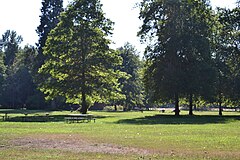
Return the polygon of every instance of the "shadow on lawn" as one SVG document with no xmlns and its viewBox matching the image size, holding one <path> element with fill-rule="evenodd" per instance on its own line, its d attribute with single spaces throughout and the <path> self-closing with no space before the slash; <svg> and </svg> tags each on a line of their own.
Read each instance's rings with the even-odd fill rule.
<svg viewBox="0 0 240 160">
<path fill-rule="evenodd" d="M 50 116 L 42 115 L 31 115 L 27 116 L 20 116 L 10 117 L 6 120 L 4 121 L 11 122 L 65 122 L 65 119 L 66 115 L 48 115 Z M 95 116 L 93 117 L 98 119 L 102 118 L 107 118 L 103 116 Z"/>
<path fill-rule="evenodd" d="M 33 110 L 15 109 L 0 109 L 0 121 L 13 122 L 64 122 L 67 115 L 67 112 L 66 114 L 56 115 L 52 114 L 52 111 L 42 110 Z M 109 116 L 102 116 L 94 115 L 94 118 L 100 119 L 101 118 L 106 118 Z"/>
<path fill-rule="evenodd" d="M 115 123 L 122 124 L 137 124 L 141 125 L 142 124 L 146 125 L 163 124 L 201 124 L 220 123 L 228 123 L 232 121 L 235 121 L 240 120 L 240 116 L 221 116 L 223 117 L 212 115 L 204 115 L 200 116 L 196 115 L 192 116 L 184 115 L 176 117 L 177 116 L 171 115 L 157 115 L 153 116 L 148 116 L 139 118 L 127 119 L 120 120 Z"/>
<path fill-rule="evenodd" d="M 39 115 L 30 115 L 28 116 L 20 116 L 10 117 L 5 121 L 12 122 L 59 122 L 64 121 L 64 117 L 66 116 L 62 115 L 55 115 L 51 116 Z"/>
</svg>

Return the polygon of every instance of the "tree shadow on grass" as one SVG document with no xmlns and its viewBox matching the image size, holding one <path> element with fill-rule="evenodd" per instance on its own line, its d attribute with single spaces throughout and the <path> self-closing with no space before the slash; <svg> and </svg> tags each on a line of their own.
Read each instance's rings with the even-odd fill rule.
<svg viewBox="0 0 240 160">
<path fill-rule="evenodd" d="M 52 111 L 42 110 L 30 110 L 16 109 L 0 109 L 0 114 L 6 114 L 4 113 L 11 114 L 29 114 L 44 113 L 48 113 Z"/>
<path fill-rule="evenodd" d="M 9 122 L 60 122 L 64 121 L 64 117 L 66 116 L 62 115 L 55 115 L 51 116 L 39 115 L 30 115 L 26 116 L 22 115 L 24 116 L 17 116 L 11 117 L 11 116 L 7 119 L 4 121 Z"/>
<path fill-rule="evenodd" d="M 4 121 L 11 122 L 65 122 L 65 117 L 68 115 L 41 115 L 35 114 L 37 115 L 22 116 L 18 116 L 10 117 L 6 120 Z M 103 118 L 108 118 L 104 116 L 94 116 L 94 118 L 98 119 Z"/>
<path fill-rule="evenodd" d="M 200 116 L 196 115 L 192 116 L 186 115 L 179 116 L 169 115 L 157 115 L 153 116 L 147 116 L 139 118 L 127 119 L 120 120 L 115 123 L 122 124 L 127 124 L 146 125 L 165 124 L 221 124 L 228 123 L 234 121 L 238 121 L 240 120 L 240 116 L 239 115 L 233 116 L 235 115 L 228 116 L 224 116 L 206 115 L 202 115 Z"/>
</svg>

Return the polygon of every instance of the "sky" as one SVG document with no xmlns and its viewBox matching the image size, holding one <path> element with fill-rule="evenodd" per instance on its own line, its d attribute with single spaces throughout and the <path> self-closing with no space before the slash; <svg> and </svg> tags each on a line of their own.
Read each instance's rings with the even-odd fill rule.
<svg viewBox="0 0 240 160">
<path fill-rule="evenodd" d="M 41 4 L 42 0 L 0 0 L 0 36 L 7 30 L 13 30 L 17 32 L 17 34 L 22 36 L 24 41 L 23 40 L 22 46 L 27 44 L 34 45 L 38 41 L 38 37 L 35 30 L 39 26 L 40 22 L 40 17 L 39 19 Z M 143 50 L 145 45 L 141 45 L 138 37 L 136 36 L 140 26 L 141 26 L 141 22 L 138 17 L 139 10 L 134 5 L 142 0 L 100 0 L 103 5 L 103 10 L 106 14 L 106 17 L 111 19 L 114 23 L 115 22 L 113 34 L 111 40 L 115 42 L 110 46 L 113 48 L 121 47 L 127 42 L 129 42 L 137 48 L 141 53 Z M 235 6 L 235 0 L 211 0 L 213 6 L 224 7 L 231 8 Z M 70 0 L 64 0 L 64 6 L 66 6 Z"/>
</svg>

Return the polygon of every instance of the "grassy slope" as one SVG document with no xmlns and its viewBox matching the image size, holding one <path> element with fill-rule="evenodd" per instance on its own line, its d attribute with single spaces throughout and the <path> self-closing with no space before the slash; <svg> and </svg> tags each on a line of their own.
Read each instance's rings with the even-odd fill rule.
<svg viewBox="0 0 240 160">
<path fill-rule="evenodd" d="M 4 146 L 8 146 L 9 140 L 20 137 L 29 136 L 33 137 L 37 135 L 48 135 L 67 134 L 65 135 L 75 134 L 99 143 L 108 143 L 131 147 L 153 150 L 160 154 L 146 156 L 145 159 L 218 159 L 239 159 L 240 139 L 239 135 L 240 131 L 240 113 L 224 113 L 229 116 L 220 117 L 216 116 L 217 112 L 195 113 L 200 116 L 191 117 L 187 116 L 174 117 L 171 113 L 160 114 L 157 112 L 116 112 L 91 112 L 98 117 L 95 123 L 91 123 L 67 124 L 61 121 L 62 115 L 69 113 L 67 112 L 55 112 L 50 114 L 59 120 L 52 122 L 0 122 L 0 159 L 37 159 L 66 159 L 144 159 L 139 155 L 117 155 L 85 153 L 77 153 L 64 151 L 44 149 L 38 150 L 30 149 L 21 149 L 17 146 L 6 149 Z"/>
</svg>

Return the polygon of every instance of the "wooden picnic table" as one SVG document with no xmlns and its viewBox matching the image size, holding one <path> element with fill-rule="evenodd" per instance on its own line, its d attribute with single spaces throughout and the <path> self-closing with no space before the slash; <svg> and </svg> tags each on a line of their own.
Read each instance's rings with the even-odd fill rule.
<svg viewBox="0 0 240 160">
<path fill-rule="evenodd" d="M 74 122 L 72 123 L 77 122 L 86 122 L 84 121 L 88 122 L 92 122 L 90 121 L 93 120 L 95 124 L 95 117 L 94 119 L 92 114 L 70 114 L 66 116 L 65 119 L 66 122 L 69 123 Z"/>
</svg>

